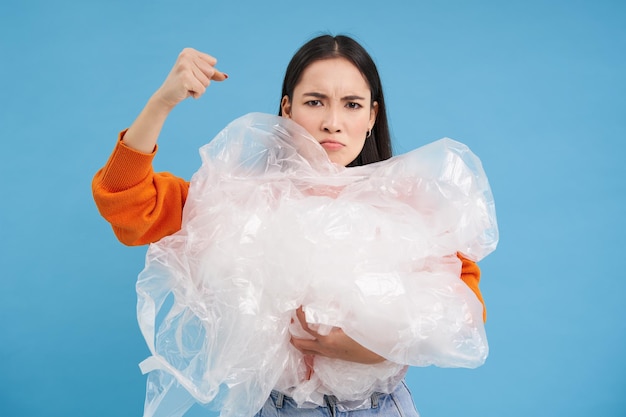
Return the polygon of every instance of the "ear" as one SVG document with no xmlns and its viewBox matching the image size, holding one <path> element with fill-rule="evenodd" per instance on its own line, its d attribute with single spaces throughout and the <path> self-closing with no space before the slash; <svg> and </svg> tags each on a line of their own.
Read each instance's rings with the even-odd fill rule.
<svg viewBox="0 0 626 417">
<path fill-rule="evenodd" d="M 291 118 L 291 103 L 289 98 L 287 94 L 282 98 L 281 103 L 281 112 L 283 117 L 287 118 Z"/>
<path fill-rule="evenodd" d="M 373 129 L 377 116 L 378 112 L 378 102 L 374 101 L 372 104 L 370 112 L 369 127 L 370 130 Z"/>
</svg>

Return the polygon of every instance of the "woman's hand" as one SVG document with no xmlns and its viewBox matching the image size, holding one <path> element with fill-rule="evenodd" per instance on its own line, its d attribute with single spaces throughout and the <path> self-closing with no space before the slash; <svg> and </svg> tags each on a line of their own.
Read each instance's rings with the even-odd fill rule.
<svg viewBox="0 0 626 417">
<path fill-rule="evenodd" d="M 169 108 L 172 108 L 185 99 L 190 96 L 196 99 L 202 96 L 211 82 L 212 81 L 224 81 L 229 76 L 215 68 L 217 61 L 214 57 L 191 48 L 185 48 L 179 55 L 172 69 L 164 82 L 155 94 L 155 99 L 160 101 Z"/>
<path fill-rule="evenodd" d="M 142 111 L 125 134 L 123 141 L 126 145 L 141 152 L 150 153 L 154 151 L 157 140 L 166 119 L 173 108 L 179 103 L 188 97 L 198 98 L 204 94 L 211 81 L 222 81 L 229 77 L 226 74 L 216 69 L 215 65 L 217 61 L 214 57 L 191 48 L 186 48 L 179 55 L 177 60 L 166 79 L 156 92 L 152 96 Z"/>
<path fill-rule="evenodd" d="M 305 355 L 317 355 L 366 364 L 372 364 L 381 362 L 385 360 L 383 357 L 367 349 L 345 334 L 342 329 L 334 327 L 328 335 L 321 335 L 310 328 L 306 320 L 304 312 L 301 307 L 296 310 L 297 317 L 303 329 L 315 338 L 314 340 L 297 338 L 292 337 L 291 342 L 294 346 Z"/>
</svg>

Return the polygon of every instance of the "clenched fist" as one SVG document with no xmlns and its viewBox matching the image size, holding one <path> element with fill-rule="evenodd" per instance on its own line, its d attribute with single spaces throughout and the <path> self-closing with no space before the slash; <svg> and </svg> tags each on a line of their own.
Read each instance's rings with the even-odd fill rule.
<svg viewBox="0 0 626 417">
<path fill-rule="evenodd" d="M 179 54 L 178 58 L 165 81 L 157 91 L 154 98 L 159 100 L 165 105 L 172 108 L 185 99 L 190 96 L 196 99 L 203 95 L 211 81 L 222 81 L 228 78 L 228 75 L 215 68 L 217 61 L 214 57 L 191 48 L 186 48 Z"/>
</svg>

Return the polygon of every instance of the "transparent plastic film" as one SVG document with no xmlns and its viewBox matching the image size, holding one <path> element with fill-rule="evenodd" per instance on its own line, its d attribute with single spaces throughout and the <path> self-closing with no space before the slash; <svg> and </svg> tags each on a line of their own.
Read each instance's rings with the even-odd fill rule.
<svg viewBox="0 0 626 417">
<path fill-rule="evenodd" d="M 219 410 L 224 417 L 250 417 L 261 408 L 272 389 L 281 389 L 302 404 L 320 402 L 324 394 L 333 394 L 341 400 L 359 401 L 375 391 L 391 392 L 409 366 L 476 367 L 483 363 L 488 353 L 480 302 L 459 277 L 461 268 L 457 253 L 478 262 L 496 248 L 498 236 L 494 204 L 487 179 L 478 158 L 463 144 L 446 138 L 383 162 L 355 168 L 343 168 L 330 162 L 323 148 L 303 129 L 288 119 L 254 112 L 232 122 L 201 150 L 202 165 L 192 178 L 181 230 L 149 247 L 145 268 L 138 278 L 138 322 L 152 354 L 142 365 L 143 372 L 150 372 L 145 416 L 159 416 L 160 408 L 183 414 L 195 400 Z M 292 321 L 296 309 L 302 305 L 309 323 L 323 332 L 338 327 L 362 345 L 388 359 L 380 365 L 365 365 L 315 356 L 312 376 L 308 378 L 303 356 L 289 343 L 291 335 L 303 333 Z"/>
</svg>

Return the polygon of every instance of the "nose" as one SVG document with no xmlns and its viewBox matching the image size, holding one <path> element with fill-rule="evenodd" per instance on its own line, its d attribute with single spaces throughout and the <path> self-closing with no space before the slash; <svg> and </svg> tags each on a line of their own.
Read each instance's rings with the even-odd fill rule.
<svg viewBox="0 0 626 417">
<path fill-rule="evenodd" d="M 339 111 L 336 106 L 329 106 L 324 113 L 324 116 L 322 122 L 322 130 L 328 133 L 336 133 L 341 131 L 341 123 Z"/>
</svg>

